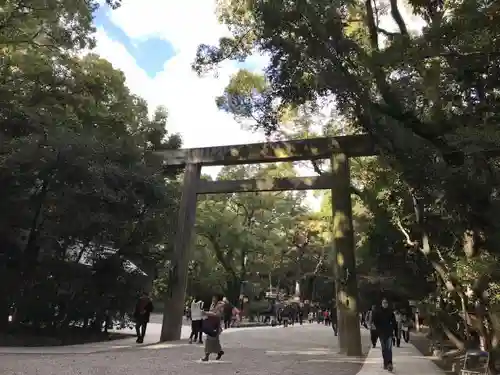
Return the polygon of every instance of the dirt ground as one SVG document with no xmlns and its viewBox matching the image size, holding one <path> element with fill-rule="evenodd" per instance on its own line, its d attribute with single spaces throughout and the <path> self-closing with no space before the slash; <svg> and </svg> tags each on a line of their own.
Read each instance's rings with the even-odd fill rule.
<svg viewBox="0 0 500 375">
<path fill-rule="evenodd" d="M 413 333 L 411 340 L 412 344 L 425 356 L 428 357 L 447 374 L 455 374 L 460 375 L 461 369 L 463 368 L 464 358 L 463 352 L 459 352 L 451 346 L 447 347 L 447 352 L 441 357 L 435 357 L 430 349 L 431 341 L 427 338 L 425 333 Z M 498 370 L 494 373 L 498 374 L 499 364 L 497 360 L 495 368 Z M 481 366 L 476 369 L 481 370 L 485 367 Z"/>
<path fill-rule="evenodd" d="M 412 332 L 411 341 L 410 341 L 424 356 L 428 357 L 440 368 L 447 374 L 459 374 L 458 365 L 460 361 L 460 358 L 455 356 L 446 357 L 442 358 L 434 357 L 432 352 L 430 348 L 431 342 L 427 337 L 425 333 L 416 333 Z"/>
</svg>

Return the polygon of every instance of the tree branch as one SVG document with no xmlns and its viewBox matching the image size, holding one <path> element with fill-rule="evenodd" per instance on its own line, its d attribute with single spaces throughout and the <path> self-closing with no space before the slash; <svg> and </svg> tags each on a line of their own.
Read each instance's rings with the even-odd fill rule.
<svg viewBox="0 0 500 375">
<path fill-rule="evenodd" d="M 369 33 L 370 43 L 373 51 L 378 51 L 379 47 L 378 39 L 377 26 L 375 22 L 374 15 L 374 10 L 372 4 L 372 0 L 366 0 L 365 3 L 366 9 L 367 25 Z"/>
<path fill-rule="evenodd" d="M 418 242 L 412 240 L 409 233 L 403 226 L 399 217 L 396 217 L 395 220 L 396 225 L 405 238 L 407 245 L 413 248 L 416 246 L 418 246 Z"/>
<path fill-rule="evenodd" d="M 379 32 L 389 37 L 394 37 L 400 34 L 392 32 L 390 32 L 380 27 L 378 27 L 376 28 L 377 32 Z"/>
<path fill-rule="evenodd" d="M 400 31 L 403 36 L 408 37 L 409 35 L 406 25 L 402 17 L 398 7 L 397 0 L 390 0 L 391 15 L 393 19 L 396 23 L 397 24 Z"/>
<path fill-rule="evenodd" d="M 211 233 L 198 233 L 209 240 L 212 245 L 214 251 L 217 258 L 221 265 L 224 269 L 225 270 L 232 275 L 236 275 L 235 274 L 234 270 L 227 261 L 223 251 L 218 242 L 218 236 L 216 236 Z"/>
<path fill-rule="evenodd" d="M 315 172 L 316 173 L 321 176 L 322 174 L 323 176 L 324 172 L 319 166 L 316 160 L 311 160 L 312 165 Z"/>
</svg>

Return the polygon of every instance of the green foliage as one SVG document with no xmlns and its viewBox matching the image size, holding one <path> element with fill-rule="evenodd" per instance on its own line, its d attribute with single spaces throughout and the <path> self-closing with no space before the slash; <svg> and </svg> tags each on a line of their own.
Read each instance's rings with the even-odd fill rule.
<svg viewBox="0 0 500 375">
<path fill-rule="evenodd" d="M 62 49 L 69 50 L 75 50 L 93 46 L 94 40 L 91 32 L 95 31 L 92 23 L 93 13 L 99 6 L 99 1 L 92 0 L 88 1 L 56 0 L 1 0 L 0 5 L 0 48 L 8 47 L 35 48 L 48 48 L 54 51 Z M 111 8 L 117 8 L 122 0 L 105 0 Z"/>
<path fill-rule="evenodd" d="M 100 331 L 106 315 L 123 317 L 132 307 L 137 293 L 154 277 L 155 269 L 150 264 L 164 260 L 170 248 L 172 220 L 175 216 L 177 204 L 177 183 L 164 173 L 162 162 L 151 153 L 157 149 L 180 148 L 180 136 L 167 133 L 167 110 L 160 107 L 150 119 L 145 101 L 129 92 L 123 73 L 114 69 L 110 63 L 92 54 L 77 58 L 73 52 L 92 45 L 92 12 L 98 7 L 95 1 L 2 1 L 0 6 L 0 139 L 2 152 L 0 159 L 0 190 L 3 195 L 0 216 L 0 272 L 3 278 L 0 293 L 0 327 L 5 328 L 8 312 L 16 311 L 14 325 L 25 325 L 40 329 L 63 330 L 73 325 L 84 325 Z M 130 266 L 130 262 L 147 271 L 147 275 Z M 118 6 L 120 1 L 107 1 L 112 6 Z"/>
<path fill-rule="evenodd" d="M 344 121 L 372 136 L 382 156 L 384 165 L 390 166 L 395 178 L 383 178 L 386 188 L 359 189 L 363 201 L 378 222 L 385 215 L 387 228 L 374 225 L 372 235 L 381 245 L 395 248 L 398 255 L 402 246 L 432 267 L 437 284 L 434 297 L 448 301 L 447 311 L 458 310 L 466 323 L 460 335 L 467 338 L 472 322 L 468 313 L 474 311 L 479 323 L 472 325 L 485 339 L 487 349 L 496 341 L 490 339 L 499 333 L 487 333 L 495 319 L 488 307 L 494 300 L 483 292 L 497 284 L 498 274 L 487 272 L 494 263 L 484 268 L 485 259 L 495 263 L 499 247 L 497 212 L 500 208 L 498 196 L 498 159 L 492 150 L 498 149 L 499 62 L 498 45 L 499 38 L 498 9 L 496 3 L 471 0 L 456 2 L 435 2 L 409 1 L 410 10 L 423 18 L 425 25 L 419 32 L 413 32 L 403 20 L 397 1 L 383 6 L 380 1 L 318 0 L 305 2 L 246 0 L 219 1 L 219 13 L 232 32 L 232 39 L 222 39 L 217 47 L 201 45 L 193 67 L 200 73 L 213 69 L 221 60 L 234 58 L 241 59 L 256 51 L 267 54 L 271 60 L 265 72 L 266 89 L 259 97 L 252 112 L 258 125 L 270 132 L 278 130 L 281 107 L 315 104 L 321 99 L 334 96 L 337 108 Z M 395 31 L 387 31 L 380 21 L 385 12 L 397 26 Z M 472 283 L 463 272 L 465 264 L 473 268 L 479 279 Z M 439 318 L 446 332 L 453 332 L 455 323 Z M 390 176 L 388 171 L 378 170 L 372 176 L 377 179 Z"/>
<path fill-rule="evenodd" d="M 326 275 L 330 277 L 327 258 L 327 239 L 320 220 L 312 217 L 304 202 L 305 195 L 301 192 L 282 192 L 278 193 L 248 193 L 209 195 L 199 198 L 196 229 L 196 240 L 189 272 L 188 295 L 207 297 L 214 293 L 223 293 L 236 304 L 241 291 L 252 299 L 271 287 L 283 289 L 287 293 L 293 294 L 295 290 L 295 282 L 299 280 L 310 300 L 312 290 L 307 288 L 312 277 Z M 289 177 L 296 174 L 291 164 L 269 165 L 264 167 L 250 166 L 224 167 L 217 178 L 233 180 L 238 179 Z M 162 277 L 157 283 L 158 289 L 166 287 Z"/>
</svg>

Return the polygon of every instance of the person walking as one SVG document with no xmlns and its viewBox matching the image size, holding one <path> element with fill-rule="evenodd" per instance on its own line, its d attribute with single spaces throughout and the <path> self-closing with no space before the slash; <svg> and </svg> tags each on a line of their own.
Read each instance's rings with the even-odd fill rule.
<svg viewBox="0 0 500 375">
<path fill-rule="evenodd" d="M 220 339 L 220 335 L 222 331 L 221 326 L 221 321 L 223 314 L 224 306 L 224 302 L 220 299 L 215 297 L 212 304 L 213 308 L 209 311 L 204 313 L 206 318 L 203 322 L 203 331 L 206 335 L 205 340 L 205 345 L 204 349 L 205 355 L 201 360 L 204 362 L 208 361 L 211 354 L 216 353 L 217 355 L 216 360 L 220 360 L 224 353 L 221 346 Z"/>
<path fill-rule="evenodd" d="M 378 335 L 377 330 L 374 323 L 373 318 L 376 311 L 376 305 L 373 305 L 371 309 L 367 313 L 365 317 L 365 323 L 367 327 L 370 331 L 370 338 L 372 345 L 374 349 L 378 340 Z"/>
<path fill-rule="evenodd" d="M 324 314 L 324 323 L 327 327 L 328 326 L 331 324 L 330 316 L 330 312 L 329 310 L 325 310 L 323 314 Z"/>
<path fill-rule="evenodd" d="M 339 335 L 338 334 L 338 321 L 337 312 L 337 308 L 338 307 L 334 306 L 331 311 L 330 317 L 331 323 L 335 336 Z"/>
<path fill-rule="evenodd" d="M 224 329 L 227 329 L 231 327 L 231 325 L 233 314 L 233 306 L 228 300 L 225 296 L 223 299 L 224 304 L 223 309 L 223 310 Z"/>
<path fill-rule="evenodd" d="M 233 307 L 232 314 L 232 321 L 231 325 L 233 326 L 237 326 L 241 321 L 241 313 L 239 309 L 235 307 Z"/>
<path fill-rule="evenodd" d="M 378 336 L 380 340 L 383 360 L 383 368 L 393 372 L 393 360 L 392 351 L 393 337 L 397 329 L 397 324 L 395 316 L 392 310 L 389 306 L 387 299 L 383 298 L 380 309 L 374 312 L 373 318 L 373 322 L 376 328 Z"/>
<path fill-rule="evenodd" d="M 143 292 L 137 303 L 133 314 L 135 322 L 135 327 L 137 338 L 136 343 L 143 343 L 146 332 L 147 327 L 150 317 L 150 315 L 154 308 L 152 301 L 149 296 L 148 292 Z"/>
<path fill-rule="evenodd" d="M 318 324 L 322 323 L 323 319 L 323 311 L 320 309 L 318 309 L 316 313 L 317 324 Z"/>
<path fill-rule="evenodd" d="M 408 343 L 410 339 L 410 330 L 412 323 L 411 319 L 410 319 L 406 313 L 405 312 L 402 316 L 401 333 L 403 338 L 406 343 Z"/>
<path fill-rule="evenodd" d="M 217 296 L 213 296 L 215 297 L 212 297 L 211 305 L 210 306 L 209 311 L 212 311 L 215 307 L 219 301 Z"/>
<path fill-rule="evenodd" d="M 283 327 L 286 328 L 288 327 L 289 321 L 291 314 L 291 308 L 289 304 L 286 304 L 283 308 L 282 313 Z"/>
<path fill-rule="evenodd" d="M 395 345 L 400 348 L 401 344 L 402 326 L 402 316 L 401 311 L 397 310 L 394 312 L 396 323 L 396 329 L 394 333 L 393 342 L 393 346 Z"/>
<path fill-rule="evenodd" d="M 283 305 L 279 305 L 277 308 L 277 321 L 278 325 L 281 325 L 283 321 L 283 313 L 284 307 Z"/>
<path fill-rule="evenodd" d="M 198 343 L 203 344 L 202 336 L 203 308 L 204 302 L 199 298 L 197 297 L 193 299 L 190 308 L 191 314 L 191 333 L 189 339 L 189 343 L 192 344 L 193 340 Z"/>
</svg>

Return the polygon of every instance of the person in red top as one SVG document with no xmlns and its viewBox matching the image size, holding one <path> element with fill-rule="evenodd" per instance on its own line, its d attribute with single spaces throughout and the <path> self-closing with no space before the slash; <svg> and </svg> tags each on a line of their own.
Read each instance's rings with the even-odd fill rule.
<svg viewBox="0 0 500 375">
<path fill-rule="evenodd" d="M 325 325 L 329 326 L 331 322 L 330 317 L 330 312 L 327 310 L 325 310 L 323 314 L 324 316 L 324 321 Z"/>
</svg>

